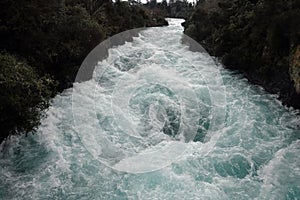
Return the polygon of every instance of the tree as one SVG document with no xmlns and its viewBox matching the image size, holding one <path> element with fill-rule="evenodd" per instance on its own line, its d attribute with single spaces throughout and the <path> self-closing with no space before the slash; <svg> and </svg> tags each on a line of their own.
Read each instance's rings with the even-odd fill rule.
<svg viewBox="0 0 300 200">
<path fill-rule="evenodd" d="M 161 4 L 163 9 L 165 9 L 167 6 L 167 1 L 165 0 L 163 0 Z"/>
<path fill-rule="evenodd" d="M 152 8 L 156 7 L 157 3 L 157 0 L 150 0 L 150 8 Z"/>
</svg>

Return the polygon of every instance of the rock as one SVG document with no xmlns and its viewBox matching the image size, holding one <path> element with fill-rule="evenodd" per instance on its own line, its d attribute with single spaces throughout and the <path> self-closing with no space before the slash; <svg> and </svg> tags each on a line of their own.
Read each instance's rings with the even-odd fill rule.
<svg viewBox="0 0 300 200">
<path fill-rule="evenodd" d="M 300 94 L 300 45 L 298 45 L 294 52 L 291 56 L 290 69 L 290 74 L 292 81 L 293 81 L 295 90 L 297 94 Z"/>
</svg>

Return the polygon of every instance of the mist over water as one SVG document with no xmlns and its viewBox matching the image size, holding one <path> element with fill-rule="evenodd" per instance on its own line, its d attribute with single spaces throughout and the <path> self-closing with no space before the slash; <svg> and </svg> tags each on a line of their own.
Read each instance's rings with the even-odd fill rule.
<svg viewBox="0 0 300 200">
<path fill-rule="evenodd" d="M 273 95 L 267 94 L 262 88 L 249 84 L 242 76 L 224 69 L 204 52 L 193 52 L 181 42 L 183 29 L 180 24 L 184 21 L 177 19 L 169 19 L 170 26 L 150 28 L 143 31 L 130 42 L 110 49 L 108 58 L 98 63 L 94 71 L 92 80 L 80 83 L 75 83 L 73 88 L 66 90 L 54 98 L 46 116 L 42 121 L 37 134 L 33 135 L 12 137 L 7 143 L 2 143 L 0 151 L 0 199 L 173 199 L 300 199 L 300 118 L 297 111 L 283 107 Z"/>
</svg>

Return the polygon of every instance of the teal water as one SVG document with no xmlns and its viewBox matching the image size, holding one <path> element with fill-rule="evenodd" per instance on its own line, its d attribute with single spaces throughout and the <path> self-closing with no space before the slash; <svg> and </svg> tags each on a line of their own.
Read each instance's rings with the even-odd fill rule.
<svg viewBox="0 0 300 200">
<path fill-rule="evenodd" d="M 0 199 L 171 199 L 300 199 L 300 120 L 299 111 L 283 107 L 274 95 L 267 94 L 262 88 L 249 84 L 242 76 L 224 69 L 213 61 L 206 53 L 192 52 L 181 42 L 182 32 L 181 19 L 170 19 L 170 26 L 150 28 L 143 31 L 131 41 L 109 50 L 109 57 L 96 66 L 92 80 L 76 84 L 53 99 L 50 107 L 38 130 L 38 134 L 12 137 L 10 141 L 0 144 Z"/>
</svg>

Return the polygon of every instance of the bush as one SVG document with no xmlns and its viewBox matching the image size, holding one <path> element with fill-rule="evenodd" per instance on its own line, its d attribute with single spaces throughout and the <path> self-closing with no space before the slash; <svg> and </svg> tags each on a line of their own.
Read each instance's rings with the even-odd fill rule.
<svg viewBox="0 0 300 200">
<path fill-rule="evenodd" d="M 216 56 L 221 58 L 226 67 L 231 68 L 238 69 L 246 74 L 249 79 L 261 84 L 269 91 L 276 93 L 279 91 L 280 95 L 283 99 L 291 99 L 293 94 L 289 72 L 289 58 L 291 55 L 291 50 L 297 47 L 300 42 L 300 3 L 296 0 L 287 1 L 283 0 L 274 1 L 270 0 L 216 0 L 214 1 L 204 1 L 195 11 L 189 20 L 184 24 L 186 33 L 201 43 L 211 55 Z M 214 2 L 218 2 L 217 7 Z M 298 102 L 297 108 L 300 106 Z"/>
<path fill-rule="evenodd" d="M 25 62 L 18 60 L 13 56 L 6 53 L 0 53 L 0 89 L 1 93 L 0 100 L 0 117 L 1 131 L 0 140 L 2 140 L 11 134 L 25 133 L 33 130 L 39 123 L 41 114 L 40 111 L 48 107 L 48 101 L 52 94 L 51 87 L 54 87 L 54 81 L 48 76 L 39 76 L 35 70 Z"/>
<path fill-rule="evenodd" d="M 91 50 L 103 40 L 105 36 L 103 28 L 94 20 L 89 15 L 85 9 L 79 6 L 75 6 L 73 7 L 67 7 L 63 9 L 58 21 L 49 19 L 50 24 L 46 26 L 50 31 L 52 36 L 41 42 L 47 45 L 40 50 L 49 58 L 45 62 L 41 63 L 46 67 L 46 71 L 54 76 L 60 82 L 60 90 L 71 86 L 72 83 L 75 79 L 76 74 L 82 62 Z"/>
<path fill-rule="evenodd" d="M 84 59 L 92 49 L 107 37 L 128 29 L 142 27 L 155 22 L 144 9 L 138 6 L 131 6 L 126 2 L 120 2 L 114 3 L 109 0 L 93 0 L 89 1 L 79 0 L 55 0 L 51 1 L 41 0 L 1 0 L 0 5 L 1 9 L 0 14 L 0 51 L 8 53 L 1 53 L 0 86 L 1 97 L 0 102 L 0 128 L 1 132 L 0 137 L 0 141 L 8 135 L 13 134 L 31 131 L 39 124 L 40 111 L 48 107 L 48 99 L 59 91 L 72 86 L 77 72 Z M 24 62 L 19 58 L 25 58 Z M 164 23 L 164 21 L 154 23 Z"/>
<path fill-rule="evenodd" d="M 45 6 L 38 6 L 35 1 L 26 4 L 23 8 L 14 3 L 7 1 L 7 14 L 3 16 L 5 20 L 0 31 L 2 48 L 9 52 L 12 52 L 26 58 L 31 66 L 37 66 L 41 71 L 52 74 L 59 83 L 59 91 L 69 86 L 74 80 L 77 71 L 81 63 L 86 56 L 97 44 L 104 39 L 103 28 L 94 20 L 90 16 L 85 9 L 79 6 L 67 7 L 59 4 L 55 7 Z M 9 16 L 14 12 L 15 16 Z"/>
</svg>

